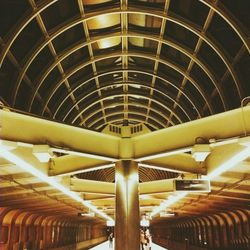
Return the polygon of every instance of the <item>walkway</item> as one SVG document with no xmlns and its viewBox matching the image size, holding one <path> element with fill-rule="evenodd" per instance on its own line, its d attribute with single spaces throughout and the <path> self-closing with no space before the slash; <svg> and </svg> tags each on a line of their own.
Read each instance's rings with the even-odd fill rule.
<svg viewBox="0 0 250 250">
<path fill-rule="evenodd" d="M 108 241 L 105 242 L 95 247 L 90 249 L 91 250 L 111 250 L 114 248 L 109 248 L 109 244 Z M 159 246 L 153 243 L 152 246 L 151 250 L 166 250 L 168 249 Z"/>
</svg>

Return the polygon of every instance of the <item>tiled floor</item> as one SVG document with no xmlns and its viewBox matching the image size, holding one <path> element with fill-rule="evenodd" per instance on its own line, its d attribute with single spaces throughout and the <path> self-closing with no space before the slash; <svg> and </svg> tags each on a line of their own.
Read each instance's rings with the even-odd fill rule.
<svg viewBox="0 0 250 250">
<path fill-rule="evenodd" d="M 93 248 L 90 249 L 92 250 L 110 250 L 114 248 L 109 248 L 109 242 L 107 242 L 109 241 L 105 242 Z M 151 250 L 166 250 L 168 249 L 159 246 L 153 243 L 152 246 Z"/>
</svg>

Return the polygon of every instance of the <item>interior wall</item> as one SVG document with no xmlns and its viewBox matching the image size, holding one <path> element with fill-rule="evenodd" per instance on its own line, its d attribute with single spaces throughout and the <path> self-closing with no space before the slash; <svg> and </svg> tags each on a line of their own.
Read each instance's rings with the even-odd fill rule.
<svg viewBox="0 0 250 250">
<path fill-rule="evenodd" d="M 99 224 L 93 224 L 90 222 L 85 222 L 75 219 L 59 216 L 48 216 L 6 207 L 0 207 L 0 250 L 19 249 L 17 250 L 25 249 L 29 250 L 46 249 L 87 249 L 92 246 L 101 243 L 107 239 L 106 226 Z"/>
<path fill-rule="evenodd" d="M 184 249 L 185 250 L 215 249 L 220 250 L 232 250 L 236 249 L 243 250 L 250 250 L 250 210 L 243 209 L 241 210 L 228 211 L 215 214 L 209 214 L 205 216 L 195 217 L 189 217 L 185 219 L 176 220 L 167 220 L 153 224 L 152 229 L 153 238 L 156 243 L 172 250 Z"/>
</svg>

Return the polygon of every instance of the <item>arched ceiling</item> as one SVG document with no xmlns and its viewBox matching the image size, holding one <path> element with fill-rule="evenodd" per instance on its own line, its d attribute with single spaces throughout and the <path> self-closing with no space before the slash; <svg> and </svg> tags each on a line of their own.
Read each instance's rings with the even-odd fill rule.
<svg viewBox="0 0 250 250">
<path fill-rule="evenodd" d="M 249 0 L 232 1 L 224 0 L 119 0 L 0 0 L 0 100 L 5 106 L 45 118 L 93 130 L 100 131 L 108 124 L 125 125 L 145 124 L 150 130 L 158 130 L 239 107 L 244 98 L 250 95 L 250 85 Z M 28 175 L 20 174 L 19 170 L 1 159 L 1 200 L 5 206 L 31 209 L 36 201 L 37 211 L 49 210 L 48 198 L 53 202 L 52 213 L 58 213 L 58 209 L 68 214 L 80 209 L 78 205 L 66 200 L 64 196 Z M 227 173 L 221 180 L 214 184 L 214 192 L 208 200 L 207 195 L 193 196 L 179 209 L 183 214 L 200 214 L 200 208 L 194 210 L 192 203 L 199 204 L 204 211 L 213 211 L 236 206 L 248 207 L 249 197 L 249 185 L 244 182 L 249 180 L 249 174 L 240 172 L 239 166 L 235 171 Z M 141 182 L 174 178 L 179 174 L 140 166 L 139 173 Z M 78 178 L 108 182 L 114 182 L 114 167 L 78 174 Z M 145 207 L 159 205 L 162 200 L 166 198 L 166 193 L 142 198 L 141 204 Z M 96 200 L 95 205 L 113 210 L 114 201 L 108 196 L 107 203 L 102 204 L 98 195 L 92 194 L 84 194 L 86 200 Z M 234 190 L 236 180 L 243 184 Z M 28 195 L 34 191 L 35 197 Z"/>
<path fill-rule="evenodd" d="M 218 0 L 213 1 L 203 0 L 161 0 L 139 1 L 77 0 L 72 1 L 64 0 L 42 1 L 32 0 L 7 0 L 0 3 L 1 14 L 0 23 L 1 62 L 0 72 L 1 100 L 5 105 L 40 116 L 99 131 L 111 123 L 118 125 L 145 123 L 152 131 L 239 107 L 242 99 L 250 94 L 249 81 L 250 52 L 248 4 L 248 0 L 234 1 Z"/>
</svg>

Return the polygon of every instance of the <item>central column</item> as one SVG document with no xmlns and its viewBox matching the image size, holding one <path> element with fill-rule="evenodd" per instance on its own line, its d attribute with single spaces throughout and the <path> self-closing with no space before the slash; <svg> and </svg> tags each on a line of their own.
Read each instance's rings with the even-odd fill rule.
<svg viewBox="0 0 250 250">
<path fill-rule="evenodd" d="M 136 162 L 128 160 L 123 160 L 116 163 L 115 177 L 116 189 L 116 205 L 115 228 L 115 250 L 140 250 L 140 221 L 139 200 L 139 196 L 138 185 L 139 181 L 138 170 L 138 165 Z"/>
</svg>

